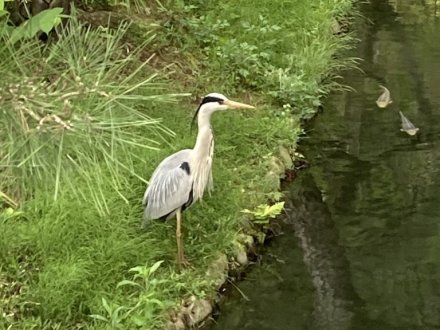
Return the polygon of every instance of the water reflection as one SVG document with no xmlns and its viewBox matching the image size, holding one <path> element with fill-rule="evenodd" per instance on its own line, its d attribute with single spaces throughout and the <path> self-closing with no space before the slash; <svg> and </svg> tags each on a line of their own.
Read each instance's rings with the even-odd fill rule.
<svg viewBox="0 0 440 330">
<path fill-rule="evenodd" d="M 437 87 L 440 76 L 440 64 L 436 55 L 440 54 L 440 44 L 433 45 L 427 34 L 440 33 L 440 26 L 436 21 L 422 20 L 412 20 L 410 24 L 401 24 L 409 16 L 430 14 L 429 7 L 424 7 L 415 1 L 393 1 L 398 9 L 397 14 L 386 1 L 373 1 L 365 9 L 367 16 L 373 20 L 373 24 L 366 24 L 363 31 L 364 38 L 358 56 L 366 58 L 363 66 L 367 75 L 349 74 L 346 80 L 359 92 L 334 95 L 328 102 L 326 113 L 316 121 L 313 134 L 306 147 L 307 156 L 316 161 L 310 170 L 320 190 L 328 196 L 326 202 L 339 233 L 339 243 L 344 249 L 353 288 L 364 304 L 364 311 L 369 320 L 374 321 L 379 329 L 432 329 L 440 327 L 440 237 L 437 206 L 440 202 L 440 175 L 438 170 L 440 163 L 440 149 L 438 145 L 440 130 L 440 92 Z M 375 90 L 378 83 L 386 83 L 392 92 L 394 103 L 385 110 L 374 108 Z M 409 115 L 420 129 L 420 136 L 413 137 L 405 136 L 399 130 L 399 110 Z M 328 148 L 334 146 L 335 134 L 338 141 L 337 152 L 328 153 Z M 352 329 L 363 329 L 362 325 L 357 323 Z M 348 157 L 341 157 L 342 150 Z M 413 11 L 415 6 L 422 10 Z M 353 162 L 352 158 L 362 162 Z"/>
<path fill-rule="evenodd" d="M 225 330 L 245 329 L 252 330 L 256 329 L 261 330 L 281 329 L 301 330 L 306 328 L 309 322 L 310 316 L 313 311 L 313 287 L 306 269 L 302 261 L 302 251 L 297 245 L 296 237 L 292 234 L 293 228 L 286 225 L 284 234 L 270 244 L 269 250 L 265 255 L 263 264 L 255 268 L 247 277 L 245 281 L 239 283 L 240 290 L 246 295 L 247 300 L 236 290 L 232 288 L 228 298 L 221 309 L 222 315 L 216 323 L 211 325 L 208 329 Z"/>
<path fill-rule="evenodd" d="M 303 251 L 303 260 L 309 272 L 314 288 L 314 307 L 309 328 L 319 330 L 340 330 L 349 329 L 354 316 L 353 309 L 362 304 L 351 286 L 349 266 L 344 254 L 344 249 L 338 243 L 339 238 L 337 229 L 327 206 L 324 202 L 322 194 L 316 185 L 310 173 L 303 173 L 296 183 L 289 192 L 287 208 L 289 214 L 286 221 L 294 226 L 294 235 L 298 238 L 299 244 Z"/>
<path fill-rule="evenodd" d="M 363 15 L 368 18 L 358 26 L 361 41 L 354 55 L 366 59 L 361 65 L 365 75 L 355 71 L 346 74 L 346 82 L 357 91 L 333 94 L 326 103 L 325 110 L 313 123 L 313 131 L 301 150 L 313 164 L 291 188 L 288 202 L 290 211 L 283 238 L 278 240 L 271 252 L 287 263 L 266 262 L 267 267 L 280 276 L 270 276 L 263 267 L 250 274 L 252 281 L 240 284 L 241 290 L 255 298 L 250 302 L 230 300 L 215 329 L 374 329 L 385 330 L 398 329 L 423 330 L 440 328 L 440 99 L 440 43 L 436 42 L 440 33 L 439 12 L 436 1 L 398 1 L 370 0 L 363 8 Z M 380 84 L 389 87 L 394 102 L 385 109 L 380 109 L 375 105 Z M 400 131 L 400 110 L 420 129 L 416 136 L 410 136 Z M 238 321 L 229 324 L 230 316 L 239 314 Z"/>
</svg>

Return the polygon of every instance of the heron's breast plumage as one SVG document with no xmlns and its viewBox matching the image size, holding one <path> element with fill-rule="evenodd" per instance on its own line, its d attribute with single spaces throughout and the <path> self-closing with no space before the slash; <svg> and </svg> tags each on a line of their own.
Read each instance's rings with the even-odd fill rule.
<svg viewBox="0 0 440 330">
<path fill-rule="evenodd" d="M 202 155 L 194 153 L 194 160 L 192 164 L 193 170 L 193 193 L 194 201 L 196 201 L 203 198 L 204 193 L 206 189 L 210 192 L 213 188 L 212 171 L 212 165 L 214 149 L 214 141 L 211 135 L 208 152 Z"/>
</svg>

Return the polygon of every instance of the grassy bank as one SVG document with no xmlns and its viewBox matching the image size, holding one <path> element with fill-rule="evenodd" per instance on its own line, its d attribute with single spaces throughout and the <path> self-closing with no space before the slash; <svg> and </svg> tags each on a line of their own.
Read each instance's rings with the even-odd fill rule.
<svg viewBox="0 0 440 330">
<path fill-rule="evenodd" d="M 212 297 L 216 281 L 205 272 L 221 254 L 234 255 L 243 244 L 239 239 L 247 221 L 241 212 L 277 198 L 278 181 L 273 156 L 278 156 L 280 147 L 294 147 L 300 133 L 300 119 L 312 115 L 323 97 L 333 87 L 336 70 L 347 64 L 333 56 L 350 41 L 334 35 L 335 19 L 347 13 L 352 1 L 229 1 L 193 1 L 191 6 L 181 1 L 164 1 L 147 7 L 141 0 L 111 8 L 127 8 L 137 24 L 113 30 L 101 29 L 85 30 L 74 19 L 58 41 L 42 48 L 35 39 L 11 46 L 5 42 L 0 42 L 0 53 L 5 60 L 0 63 L 1 88 L 0 141 L 2 211 L 0 221 L 0 328 L 21 329 L 89 329 L 132 328 L 162 329 L 169 316 L 168 311 L 180 305 L 182 297 Z M 143 231 L 140 227 L 142 213 L 141 200 L 148 178 L 161 159 L 179 149 L 192 147 L 196 135 L 188 127 L 198 99 L 208 92 L 221 92 L 233 99 L 256 105 L 256 111 L 217 113 L 213 119 L 216 142 L 214 166 L 214 194 L 184 213 L 184 236 L 187 256 L 192 267 L 180 273 L 176 271 L 174 222 L 156 222 Z M 100 1 L 99 7 L 107 8 L 110 4 Z"/>
</svg>

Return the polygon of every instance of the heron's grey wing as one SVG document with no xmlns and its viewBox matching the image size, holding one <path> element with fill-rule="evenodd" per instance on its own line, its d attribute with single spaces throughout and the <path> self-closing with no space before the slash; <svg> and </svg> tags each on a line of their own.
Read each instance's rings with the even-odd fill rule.
<svg viewBox="0 0 440 330">
<path fill-rule="evenodd" d="M 151 177 L 149 185 L 144 195 L 143 204 L 145 208 L 144 213 L 145 220 L 152 219 L 156 219 L 171 213 L 188 202 L 192 188 L 193 182 L 189 161 L 192 150 L 187 149 L 178 152 L 168 157 L 161 162 Z"/>
</svg>

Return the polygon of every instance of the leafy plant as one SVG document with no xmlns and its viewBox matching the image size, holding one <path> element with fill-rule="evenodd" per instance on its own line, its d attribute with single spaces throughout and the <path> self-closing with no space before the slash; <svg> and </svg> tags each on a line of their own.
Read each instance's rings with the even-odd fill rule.
<svg viewBox="0 0 440 330">
<path fill-rule="evenodd" d="M 282 211 L 284 207 L 284 202 L 278 202 L 272 205 L 262 204 L 257 206 L 253 211 L 246 209 L 242 210 L 242 213 L 249 214 L 251 214 L 253 218 L 253 222 L 259 224 L 265 224 L 269 223 L 270 219 L 275 217 L 279 215 Z"/>
<path fill-rule="evenodd" d="M 352 67 L 355 63 L 354 59 L 335 60 L 334 53 L 351 46 L 351 36 L 332 36 L 330 25 L 334 17 L 347 9 L 347 2 L 336 3 L 327 5 L 308 6 L 300 1 L 293 1 L 283 4 L 282 9 L 274 10 L 268 9 L 272 5 L 269 1 L 251 2 L 242 5 L 238 10 L 232 1 L 223 1 L 215 15 L 211 14 L 211 4 L 192 4 L 192 7 L 184 6 L 190 15 L 178 14 L 169 6 L 166 11 L 174 18 L 168 26 L 168 32 L 172 35 L 179 35 L 168 39 L 177 41 L 180 48 L 188 47 L 201 49 L 205 55 L 204 64 L 210 69 L 205 75 L 202 70 L 200 79 L 222 87 L 224 90 L 236 92 L 250 89 L 269 94 L 276 105 L 290 105 L 295 113 L 303 117 L 310 117 L 321 104 L 321 98 L 332 90 L 346 87 L 334 81 L 338 78 L 336 72 L 347 67 Z M 188 40 L 181 38 L 181 34 L 197 36 Z"/>
<path fill-rule="evenodd" d="M 265 76 L 265 72 L 271 57 L 269 53 L 261 50 L 258 46 L 250 44 L 247 42 L 241 42 L 236 39 L 230 39 L 224 41 L 223 45 L 217 46 L 214 50 L 215 58 L 211 61 L 223 64 L 227 63 L 227 64 L 230 69 L 230 78 L 235 84 L 244 86 L 242 88 L 256 87 L 261 86 L 263 80 Z"/>
<path fill-rule="evenodd" d="M 13 29 L 11 33 L 9 38 L 9 42 L 13 44 L 22 39 L 29 39 L 33 38 L 41 32 L 48 33 L 54 28 L 61 23 L 63 8 L 55 7 L 57 8 L 47 9 L 42 11 L 36 15 L 30 18 L 24 22 L 19 26 Z"/>
<path fill-rule="evenodd" d="M 93 314 L 89 316 L 95 319 L 104 322 L 109 325 L 111 329 L 124 329 L 123 322 L 125 318 L 129 315 L 130 311 L 127 312 L 122 315 L 121 314 L 124 310 L 128 309 L 127 307 L 116 305 L 118 304 L 109 304 L 103 296 L 102 301 L 102 305 L 107 315 L 107 316 L 97 314 Z"/>
<path fill-rule="evenodd" d="M 139 290 L 133 296 L 136 303 L 133 307 L 129 308 L 124 306 L 120 306 L 116 304 L 109 304 L 105 298 L 102 298 L 102 306 L 106 312 L 107 316 L 97 314 L 89 315 L 93 318 L 108 323 L 114 329 L 121 329 L 126 327 L 123 322 L 129 318 L 128 322 L 138 326 L 144 326 L 146 321 L 152 318 L 157 314 L 156 310 L 165 308 L 165 303 L 159 299 L 157 295 L 158 287 L 168 281 L 163 279 L 161 280 L 153 278 L 153 275 L 164 261 L 159 261 L 150 266 L 140 266 L 132 268 L 128 271 L 135 273 L 132 280 L 122 280 L 117 284 L 117 288 L 125 286 L 130 286 Z M 136 282 L 140 279 L 141 283 Z"/>
<path fill-rule="evenodd" d="M 150 285 L 154 285 L 158 282 L 155 280 L 151 280 L 152 274 L 157 271 L 157 270 L 164 261 L 158 261 L 150 267 L 146 266 L 138 266 L 130 269 L 129 272 L 135 273 L 133 277 L 133 281 L 128 280 L 124 280 L 118 283 L 117 287 L 127 285 L 137 286 L 148 292 Z M 142 279 L 142 285 L 134 281 L 138 279 Z"/>
<path fill-rule="evenodd" d="M 5 0 L 1 0 L 0 1 L 0 18 L 7 15 L 8 13 L 5 9 Z M 9 0 L 6 0 L 7 1 Z"/>
<path fill-rule="evenodd" d="M 40 12 L 39 13 L 23 22 L 20 26 L 13 27 L 4 23 L 0 28 L 0 36 L 4 35 L 7 41 L 14 44 L 20 40 L 27 39 L 31 39 L 38 35 L 40 32 L 48 33 L 58 25 L 61 23 L 62 13 L 63 9 L 59 7 L 54 7 L 56 8 L 47 9 Z M 5 8 L 5 0 L 0 1 L 0 18 L 4 17 L 8 17 L 9 13 Z M 6 0 L 7 1 L 13 1 L 11 0 Z"/>
</svg>

